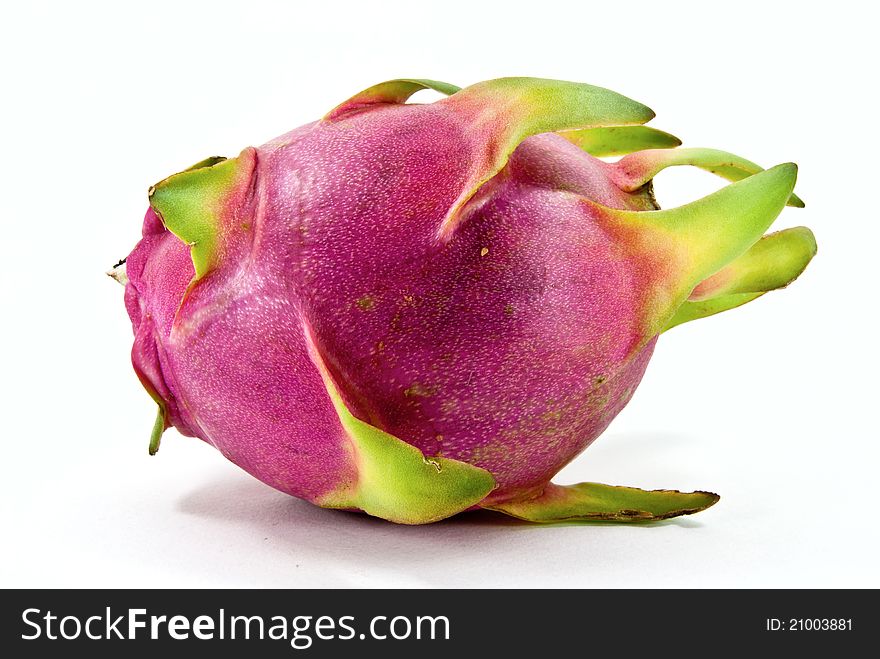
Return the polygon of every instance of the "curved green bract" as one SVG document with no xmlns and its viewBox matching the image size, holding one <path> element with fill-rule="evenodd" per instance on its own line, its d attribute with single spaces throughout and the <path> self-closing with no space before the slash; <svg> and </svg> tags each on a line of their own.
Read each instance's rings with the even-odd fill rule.
<svg viewBox="0 0 880 659">
<path fill-rule="evenodd" d="M 763 292 L 756 293 L 742 293 L 720 296 L 708 299 L 695 301 L 687 300 L 677 310 L 662 331 L 664 332 L 684 323 L 714 315 L 743 305 L 762 296 Z"/>
<path fill-rule="evenodd" d="M 446 518 L 477 504 L 494 488 L 495 482 L 489 472 L 466 463 L 441 457 L 427 458 L 416 448 L 377 428 L 359 420 L 342 407 L 337 397 L 336 404 L 340 419 L 355 449 L 358 467 L 358 481 L 355 491 L 338 499 L 321 501 L 322 506 L 340 508 L 358 508 L 372 515 L 399 523 L 410 524 L 423 524 Z"/>
<path fill-rule="evenodd" d="M 452 97 L 438 101 L 468 113 L 498 136 L 508 150 L 530 135 L 603 126 L 644 124 L 656 116 L 650 108 L 621 94 L 604 88 L 582 83 L 538 78 L 510 77 L 481 82 L 463 89 Z"/>
<path fill-rule="evenodd" d="M 453 109 L 462 119 L 477 148 L 468 182 L 440 225 L 437 237 L 447 241 L 458 224 L 461 209 L 483 184 L 492 178 L 503 168 L 514 149 L 527 137 L 538 134 L 614 125 L 633 125 L 646 123 L 655 116 L 651 109 L 618 93 L 600 87 L 572 82 L 533 78 L 503 78 L 475 84 L 437 102 Z"/>
<path fill-rule="evenodd" d="M 230 203 L 231 198 L 244 181 L 250 177 L 254 164 L 253 149 L 246 149 L 239 157 L 228 159 L 213 157 L 200 162 L 190 168 L 163 180 L 149 190 L 150 205 L 170 231 L 190 246 L 196 279 L 202 278 L 218 261 L 223 215 L 231 212 Z"/>
<path fill-rule="evenodd" d="M 584 202 L 592 205 L 611 222 L 611 226 L 619 232 L 621 240 L 629 245 L 636 258 L 655 257 L 660 249 L 665 252 L 664 262 L 653 275 L 657 286 L 646 323 L 646 336 L 653 336 L 660 332 L 698 284 L 740 256 L 756 243 L 782 210 L 794 186 L 797 173 L 797 165 L 786 163 L 756 174 L 691 203 L 676 208 L 653 211 L 629 211 L 607 208 L 584 198 Z"/>
<path fill-rule="evenodd" d="M 673 166 L 691 165 L 707 171 L 730 181 L 735 182 L 763 171 L 762 167 L 746 159 L 724 151 L 705 148 L 683 148 L 679 149 L 651 149 L 632 154 L 621 159 L 615 166 L 615 183 L 624 190 L 633 191 L 643 186 L 665 168 Z M 796 194 L 791 194 L 787 204 L 796 207 L 804 207 L 804 203 Z"/>
<path fill-rule="evenodd" d="M 428 79 L 398 79 L 377 84 L 360 92 L 332 110 L 325 116 L 325 120 L 332 121 L 350 113 L 377 104 L 401 104 L 406 102 L 412 95 L 421 90 L 430 89 L 448 95 L 458 92 L 460 88 L 452 84 Z"/>
<path fill-rule="evenodd" d="M 650 522 L 699 512 L 715 504 L 720 499 L 717 494 L 702 492 L 683 493 L 675 490 L 660 490 L 648 491 L 630 487 L 613 486 L 596 483 L 581 483 L 564 487 L 550 483 L 539 497 L 524 501 L 496 504 L 486 507 L 526 521 L 541 523 L 570 522 Z"/>
<path fill-rule="evenodd" d="M 226 160 L 226 157 L 216 156 L 211 156 L 200 161 L 183 171 L 189 171 L 210 167 Z"/>
<path fill-rule="evenodd" d="M 764 236 L 744 254 L 695 288 L 688 298 L 692 300 L 704 299 L 728 294 L 764 292 L 781 288 L 789 284 L 801 274 L 816 253 L 817 249 L 815 238 L 811 230 L 805 227 L 795 227 Z"/>
<path fill-rule="evenodd" d="M 681 324 L 740 306 L 770 291 L 785 287 L 797 278 L 805 269 L 817 251 L 815 237 L 807 227 L 795 227 L 764 236 L 744 254 L 698 285 L 668 323 L 664 331 Z"/>
<path fill-rule="evenodd" d="M 666 132 L 647 126 L 612 126 L 570 131 L 560 133 L 563 137 L 588 153 L 596 157 L 605 157 L 623 155 L 646 149 L 665 149 L 677 147 L 682 143 L 680 139 Z"/>
<path fill-rule="evenodd" d="M 686 250 L 689 258 L 691 283 L 700 281 L 717 271 L 756 243 L 782 210 L 795 184 L 798 166 L 787 162 L 728 186 L 695 202 L 673 209 L 635 213 L 641 222 L 662 228 L 670 233 Z"/>
<path fill-rule="evenodd" d="M 315 503 L 328 508 L 359 509 L 371 515 L 401 524 L 423 524 L 441 520 L 478 504 L 495 486 L 495 480 L 488 471 L 460 461 L 439 457 L 428 458 L 417 448 L 353 416 L 347 408 L 310 340 L 312 354 L 324 380 L 328 393 L 351 447 L 358 475 L 356 483 L 324 497 Z"/>
<path fill-rule="evenodd" d="M 151 432 L 148 450 L 150 456 L 155 455 L 159 449 L 162 436 L 166 428 L 170 425 L 167 418 L 165 403 L 150 380 L 135 362 L 134 369 L 137 376 L 145 390 L 157 405 L 157 414 Z"/>
<path fill-rule="evenodd" d="M 156 418 L 152 429 L 148 451 L 151 456 L 156 454 L 158 452 L 162 436 L 167 426 L 166 415 L 165 410 L 162 404 L 159 404 Z"/>
</svg>

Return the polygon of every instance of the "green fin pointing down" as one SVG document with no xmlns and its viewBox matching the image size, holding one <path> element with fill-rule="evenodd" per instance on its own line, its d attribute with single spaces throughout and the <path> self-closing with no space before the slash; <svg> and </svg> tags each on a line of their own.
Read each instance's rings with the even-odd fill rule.
<svg viewBox="0 0 880 659">
<path fill-rule="evenodd" d="M 494 477 L 487 471 L 460 461 L 439 457 L 427 457 L 417 448 L 355 417 L 347 408 L 317 350 L 308 327 L 305 331 L 313 361 L 320 372 L 351 449 L 358 475 L 356 483 L 326 496 L 315 503 L 328 508 L 359 509 L 371 515 L 402 524 L 424 524 L 444 519 L 478 504 L 495 486 Z"/>
<path fill-rule="evenodd" d="M 358 467 L 358 482 L 353 491 L 319 502 L 323 507 L 340 508 L 358 508 L 371 515 L 402 524 L 420 524 L 438 521 L 467 509 L 481 501 L 496 486 L 493 477 L 486 471 L 463 462 L 439 457 L 427 458 L 416 448 L 379 429 L 356 418 L 345 408 L 338 396 L 334 393 L 334 403 L 343 426 L 353 446 Z"/>
<path fill-rule="evenodd" d="M 162 436 L 167 426 L 166 413 L 163 405 L 159 404 L 156 418 L 152 429 L 148 451 L 150 455 L 154 455 L 158 452 Z"/>
<path fill-rule="evenodd" d="M 571 521 L 590 522 L 649 522 L 699 512 L 715 504 L 719 499 L 718 495 L 707 492 L 684 493 L 672 490 L 660 490 L 648 491 L 630 487 L 612 486 L 595 483 L 580 483 L 570 486 L 548 485 L 542 494 L 536 498 L 523 501 L 495 504 L 487 508 L 527 521 L 541 523 L 551 523 Z"/>
</svg>

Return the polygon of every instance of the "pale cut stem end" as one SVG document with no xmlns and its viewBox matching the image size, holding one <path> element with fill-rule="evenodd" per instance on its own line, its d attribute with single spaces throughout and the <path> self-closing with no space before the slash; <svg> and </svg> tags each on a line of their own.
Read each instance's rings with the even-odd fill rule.
<svg viewBox="0 0 880 659">
<path fill-rule="evenodd" d="M 124 260 L 118 264 L 106 272 L 107 275 L 123 286 L 124 286 L 128 283 L 128 279 Z"/>
</svg>

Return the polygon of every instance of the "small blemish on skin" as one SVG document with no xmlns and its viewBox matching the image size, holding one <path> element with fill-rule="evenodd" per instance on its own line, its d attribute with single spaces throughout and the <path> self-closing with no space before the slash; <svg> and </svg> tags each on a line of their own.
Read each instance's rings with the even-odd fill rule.
<svg viewBox="0 0 880 659">
<path fill-rule="evenodd" d="M 358 299 L 356 303 L 359 309 L 363 311 L 369 311 L 375 309 L 375 303 L 372 297 L 368 295 L 365 295 L 359 299 Z"/>
<path fill-rule="evenodd" d="M 155 186 L 150 186 L 150 187 L 148 190 L 148 198 L 151 198 L 155 192 L 156 189 Z"/>
<path fill-rule="evenodd" d="M 405 389 L 403 393 L 405 397 L 429 397 L 436 393 L 436 388 L 426 388 L 420 382 L 415 382 L 409 387 Z"/>
<path fill-rule="evenodd" d="M 504 308 L 504 313 L 509 316 L 514 314 L 514 308 L 512 304 L 506 304 Z"/>
<path fill-rule="evenodd" d="M 249 231 L 251 227 L 249 223 L 243 223 L 240 225 L 243 230 L 248 231 Z"/>
<path fill-rule="evenodd" d="M 487 247 L 483 247 L 480 251 L 480 256 L 482 257 L 486 256 L 489 252 L 489 248 Z"/>
<path fill-rule="evenodd" d="M 599 385 L 600 385 L 606 382 L 607 378 L 605 375 L 599 375 L 594 378 L 594 384 Z"/>
<path fill-rule="evenodd" d="M 427 464 L 432 465 L 437 471 L 439 474 L 442 470 L 442 467 L 438 461 L 430 458 L 423 458 L 423 459 L 426 465 Z"/>
<path fill-rule="evenodd" d="M 542 421 L 549 423 L 554 423 L 558 424 L 562 420 L 563 416 L 563 412 L 559 410 L 548 410 L 541 415 Z"/>
</svg>

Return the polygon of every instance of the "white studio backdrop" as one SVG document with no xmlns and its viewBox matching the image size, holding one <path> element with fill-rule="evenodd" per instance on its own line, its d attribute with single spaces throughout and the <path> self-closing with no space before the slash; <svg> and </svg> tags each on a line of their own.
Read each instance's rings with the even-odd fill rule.
<svg viewBox="0 0 880 659">
<path fill-rule="evenodd" d="M 3 63 L 0 272 L 3 427 L 0 586 L 294 586 L 879 587 L 878 527 L 873 520 L 880 441 L 877 425 L 877 247 L 880 237 L 876 198 L 877 16 L 871 3 L 740 2 L 736 3 L 436 2 L 251 2 L 15 3 L 0 10 L 0 59 Z M 682 137 L 686 145 L 725 148 L 767 166 L 791 160 L 800 164 L 798 190 L 808 207 L 785 210 L 774 228 L 806 224 L 816 233 L 820 253 L 795 285 L 736 310 L 678 328 L 662 338 L 639 392 L 602 438 L 559 475 L 558 482 L 596 481 L 649 488 L 706 489 L 721 493 L 721 503 L 701 514 L 648 527 L 590 526 L 532 527 L 478 512 L 428 527 L 408 528 L 353 514 L 321 510 L 261 485 L 201 442 L 167 432 L 158 457 L 146 456 L 155 408 L 128 363 L 132 337 L 119 286 L 102 274 L 138 241 L 148 185 L 210 154 L 230 155 L 314 119 L 361 88 L 395 77 L 428 77 L 463 85 L 509 74 L 575 80 L 612 88 L 647 104 L 658 113 L 652 125 Z M 720 187 L 723 182 L 703 172 L 675 168 L 656 178 L 660 204 L 676 206 Z"/>
</svg>

